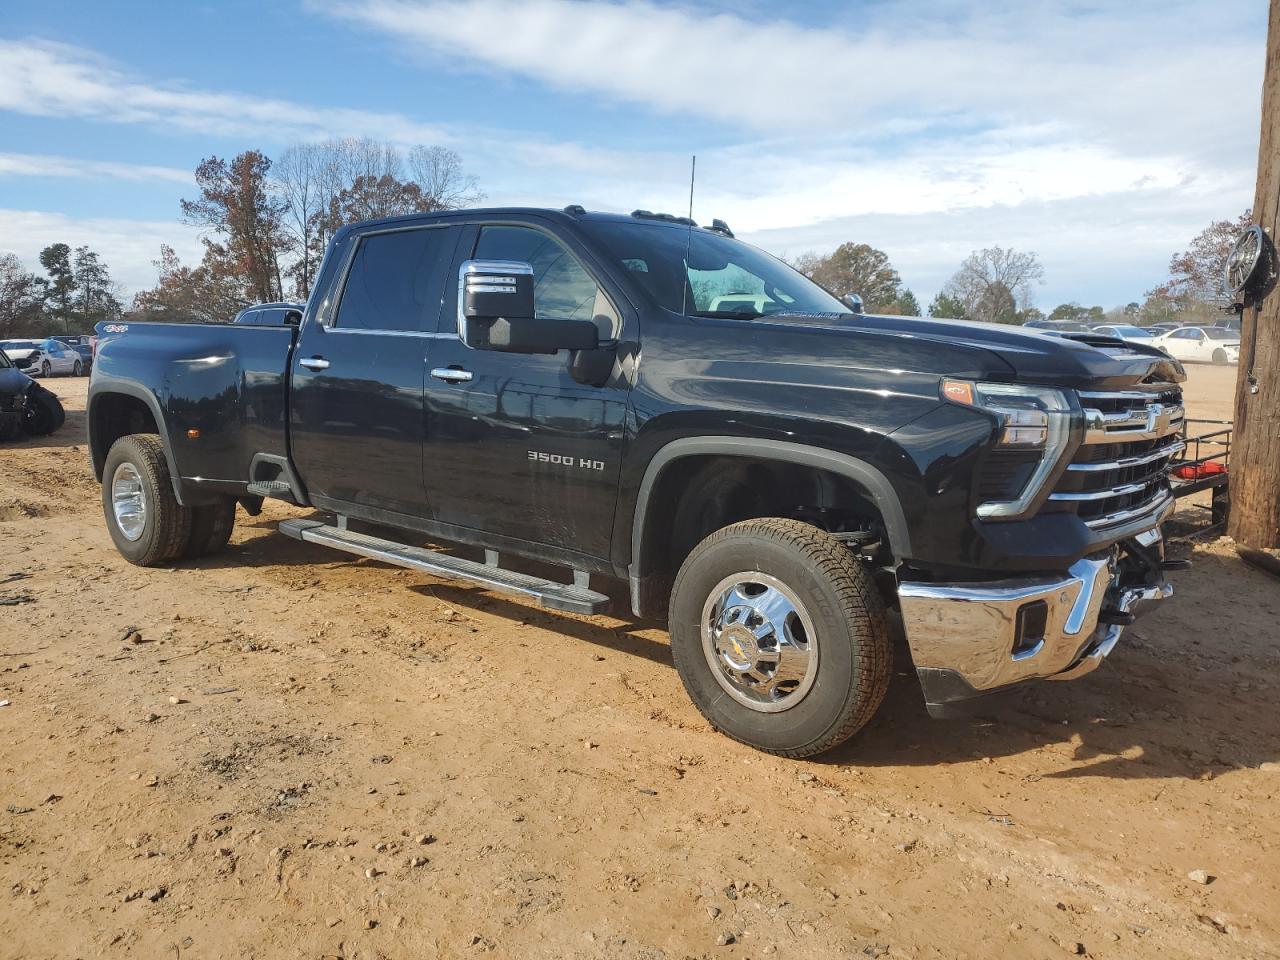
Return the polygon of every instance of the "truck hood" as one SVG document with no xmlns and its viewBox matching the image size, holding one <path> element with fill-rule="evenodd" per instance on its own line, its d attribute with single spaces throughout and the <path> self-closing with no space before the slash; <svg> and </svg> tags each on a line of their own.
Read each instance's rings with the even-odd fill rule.
<svg viewBox="0 0 1280 960">
<path fill-rule="evenodd" d="M 1186 379 L 1182 364 L 1155 347 L 1092 334 L 1056 334 L 1011 325 L 900 316 L 832 314 L 829 326 L 853 336 L 872 334 L 897 340 L 908 354 L 912 343 L 942 344 L 969 355 L 971 363 L 993 379 L 1071 387 L 1117 388 L 1148 381 L 1181 382 Z M 811 323 L 818 317 L 807 317 Z"/>
</svg>

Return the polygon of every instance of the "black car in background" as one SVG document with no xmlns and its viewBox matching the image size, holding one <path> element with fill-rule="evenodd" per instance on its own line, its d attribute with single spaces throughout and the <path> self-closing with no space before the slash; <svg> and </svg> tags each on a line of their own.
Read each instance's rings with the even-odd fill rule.
<svg viewBox="0 0 1280 960">
<path fill-rule="evenodd" d="M 14 440 L 23 434 L 34 436 L 46 435 L 61 427 L 65 420 L 65 412 L 58 397 L 20 370 L 4 351 L 0 349 L 0 441 Z"/>
</svg>

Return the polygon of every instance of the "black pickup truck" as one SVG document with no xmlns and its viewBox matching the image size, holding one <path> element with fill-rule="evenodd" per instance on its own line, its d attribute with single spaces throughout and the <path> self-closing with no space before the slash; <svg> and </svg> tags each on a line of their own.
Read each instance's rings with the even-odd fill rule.
<svg viewBox="0 0 1280 960">
<path fill-rule="evenodd" d="M 111 537 L 129 561 L 151 566 L 206 554 L 227 544 L 237 504 L 253 515 L 270 496 L 313 510 L 280 523 L 283 534 L 355 554 L 531 596 L 549 607 L 591 615 L 608 609 L 610 581 L 627 584 L 634 616 L 666 619 L 678 672 L 697 707 L 720 731 L 763 750 L 800 758 L 845 741 L 874 715 L 889 683 L 896 609 L 931 713 L 943 716 L 963 701 L 1034 678 L 1067 679 L 1088 673 L 1108 654 L 1142 602 L 1170 595 L 1159 525 L 1173 507 L 1165 467 L 1180 448 L 1182 367 L 1157 350 L 1085 334 L 1061 336 L 981 324 L 860 314 L 716 221 L 709 229 L 667 214 L 598 215 L 575 206 L 562 210 L 500 209 L 439 213 L 356 224 L 335 235 L 306 309 L 281 325 L 104 324 L 88 397 L 89 443 Z"/>
</svg>

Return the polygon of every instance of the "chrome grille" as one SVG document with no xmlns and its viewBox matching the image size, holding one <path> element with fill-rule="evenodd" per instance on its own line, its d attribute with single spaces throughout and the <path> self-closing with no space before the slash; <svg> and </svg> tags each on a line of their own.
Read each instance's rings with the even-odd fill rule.
<svg viewBox="0 0 1280 960">
<path fill-rule="evenodd" d="M 1167 473 L 1169 463 L 1185 446 L 1177 436 L 1184 422 L 1181 389 L 1168 384 L 1156 384 L 1149 388 L 1118 391 L 1082 391 L 1078 394 L 1085 413 L 1086 433 L 1080 448 L 1050 496 L 1050 509 L 1075 512 L 1091 528 L 1104 529 L 1163 512 L 1172 501 Z"/>
</svg>

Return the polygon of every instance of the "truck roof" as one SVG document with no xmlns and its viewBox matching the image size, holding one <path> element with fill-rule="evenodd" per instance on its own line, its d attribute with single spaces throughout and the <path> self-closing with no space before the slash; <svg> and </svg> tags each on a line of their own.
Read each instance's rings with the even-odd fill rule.
<svg viewBox="0 0 1280 960">
<path fill-rule="evenodd" d="M 455 209 L 409 214 L 363 221 L 345 226 L 341 232 L 368 225 L 397 224 L 446 219 L 459 216 L 494 215 L 527 215 L 573 222 L 589 221 L 630 222 L 641 221 L 658 225 L 686 228 L 691 225 L 712 232 L 731 234 L 723 221 L 715 220 L 711 226 L 703 226 L 677 215 L 638 210 L 629 214 L 588 210 L 578 205 L 570 205 L 564 208 L 502 206 Z"/>
</svg>

